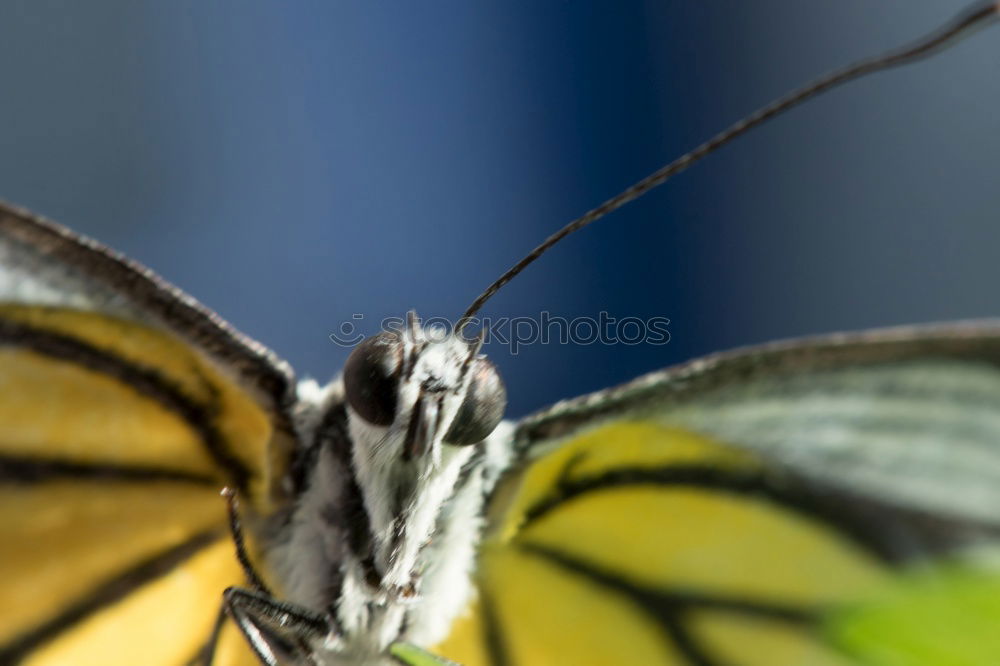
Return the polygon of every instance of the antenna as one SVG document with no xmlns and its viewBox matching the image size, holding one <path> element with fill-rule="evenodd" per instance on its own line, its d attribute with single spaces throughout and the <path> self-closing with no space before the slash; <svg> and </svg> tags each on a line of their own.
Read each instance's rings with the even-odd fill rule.
<svg viewBox="0 0 1000 666">
<path fill-rule="evenodd" d="M 954 18 L 929 34 L 911 44 L 855 63 L 826 75 L 777 99 L 738 121 L 687 153 L 683 155 L 561 228 L 515 264 L 484 290 L 472 303 L 456 324 L 454 333 L 459 334 L 489 299 L 529 265 L 562 239 L 659 186 L 694 163 L 745 133 L 784 112 L 839 85 L 875 72 L 920 60 L 954 44 L 997 19 L 1000 14 L 1000 0 L 975 2 Z"/>
</svg>

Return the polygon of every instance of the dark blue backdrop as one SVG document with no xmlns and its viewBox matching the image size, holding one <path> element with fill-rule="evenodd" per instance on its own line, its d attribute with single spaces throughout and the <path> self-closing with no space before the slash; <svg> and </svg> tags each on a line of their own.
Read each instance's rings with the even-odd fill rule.
<svg viewBox="0 0 1000 666">
<path fill-rule="evenodd" d="M 959 8 L 962 2 L 742 0 L 703 2 L 482 2 L 368 3 L 219 1 L 73 3 L 50 0 L 18 0 L 0 5 L 0 197 L 42 212 L 137 257 L 290 360 L 301 373 L 324 377 L 335 372 L 347 354 L 326 337 L 353 313 L 365 313 L 367 325 L 414 308 L 424 315 L 455 317 L 486 284 L 549 232 L 766 101 L 825 70 L 917 36 Z M 594 315 L 671 318 L 669 346 L 532 346 L 513 359 L 497 344 L 490 350 L 506 374 L 514 415 L 718 348 L 805 333 L 998 313 L 1000 167 L 1000 29 L 994 28 L 935 60 L 861 82 L 808 106 L 730 147 L 656 193 L 566 242 L 486 307 L 493 316 Z"/>
</svg>

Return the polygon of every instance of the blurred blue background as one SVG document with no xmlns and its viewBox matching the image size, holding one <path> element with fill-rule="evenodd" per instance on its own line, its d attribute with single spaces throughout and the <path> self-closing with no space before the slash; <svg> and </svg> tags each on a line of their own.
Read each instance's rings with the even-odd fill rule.
<svg viewBox="0 0 1000 666">
<path fill-rule="evenodd" d="M 492 279 L 550 232 L 762 104 L 824 71 L 919 36 L 961 7 L 962 2 L 742 0 L 706 2 L 494 2 L 378 3 L 178 0 L 174 2 L 9 0 L 0 7 L 0 197 L 61 221 L 144 262 L 292 362 L 300 373 L 324 378 L 336 372 L 348 354 L 327 337 L 354 313 L 363 313 L 366 333 L 382 318 L 414 308 L 423 316 L 455 317 Z M 484 314 L 495 316 L 560 316 L 669 317 L 672 340 L 667 346 L 528 346 L 515 358 L 496 343 L 488 349 L 506 375 L 514 415 L 713 350 L 804 333 L 1000 314 L 1000 186 L 1000 29 L 994 28 L 933 60 L 866 79 L 798 110 L 722 151 L 650 196 L 567 241 L 491 301 Z"/>
</svg>

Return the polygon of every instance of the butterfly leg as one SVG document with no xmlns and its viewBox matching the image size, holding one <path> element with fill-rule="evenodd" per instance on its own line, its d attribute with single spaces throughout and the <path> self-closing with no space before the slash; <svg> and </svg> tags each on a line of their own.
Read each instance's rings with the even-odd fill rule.
<svg viewBox="0 0 1000 666">
<path fill-rule="evenodd" d="M 204 646 L 197 655 L 185 664 L 185 666 L 212 666 L 219 638 L 223 626 L 227 617 L 225 603 L 221 604 L 214 624 L 208 640 Z"/>
<path fill-rule="evenodd" d="M 234 543 L 237 559 L 250 585 L 256 590 L 267 596 L 273 596 L 254 566 L 247 552 L 239 514 L 239 506 L 236 491 L 226 486 L 221 493 L 226 503 L 229 528 Z"/>
<path fill-rule="evenodd" d="M 315 663 L 308 641 L 330 635 L 332 631 L 327 618 L 321 614 L 296 605 L 277 601 L 253 565 L 246 548 L 240 520 L 237 493 L 226 487 L 221 493 L 226 501 L 230 530 L 236 550 L 236 556 L 252 589 L 232 587 L 225 590 L 222 609 L 205 653 L 210 666 L 221 629 L 227 613 L 231 616 L 262 664 L 273 666 L 281 664 L 310 665 Z"/>
<path fill-rule="evenodd" d="M 327 638 L 331 633 L 331 626 L 325 616 L 297 605 L 277 601 L 272 597 L 252 590 L 230 587 L 224 593 L 225 608 L 247 640 L 253 652 L 265 666 L 276 666 L 293 664 L 297 666 L 316 666 L 310 642 Z"/>
</svg>

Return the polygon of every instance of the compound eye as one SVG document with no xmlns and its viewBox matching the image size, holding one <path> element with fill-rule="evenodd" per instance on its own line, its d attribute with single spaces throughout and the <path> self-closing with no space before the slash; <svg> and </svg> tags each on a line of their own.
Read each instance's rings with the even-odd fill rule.
<svg viewBox="0 0 1000 666">
<path fill-rule="evenodd" d="M 351 353 L 344 367 L 344 386 L 347 402 L 359 416 L 372 425 L 387 426 L 393 422 L 396 410 L 403 354 L 402 344 L 397 334 L 384 332 L 363 340 Z"/>
<path fill-rule="evenodd" d="M 480 442 L 489 436 L 502 419 L 506 405 L 506 391 L 496 367 L 487 358 L 475 358 L 473 362 L 469 387 L 464 399 L 444 439 L 449 444 L 462 446 L 475 444 Z"/>
</svg>

